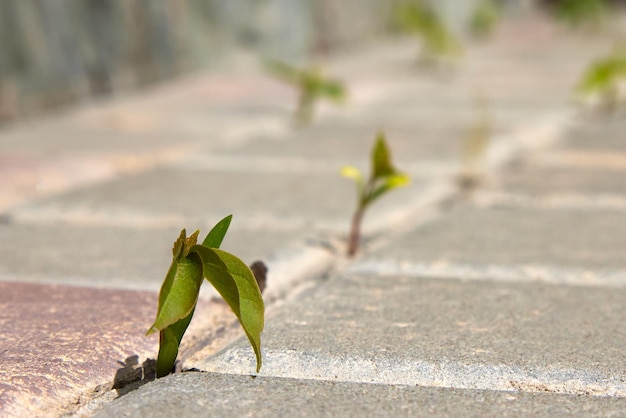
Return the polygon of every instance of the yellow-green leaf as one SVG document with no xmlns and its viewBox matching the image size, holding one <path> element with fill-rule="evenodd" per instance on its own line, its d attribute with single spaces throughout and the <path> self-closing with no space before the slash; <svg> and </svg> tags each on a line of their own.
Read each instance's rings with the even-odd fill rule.
<svg viewBox="0 0 626 418">
<path fill-rule="evenodd" d="M 264 303 L 257 282 L 248 266 L 235 256 L 222 250 L 197 245 L 190 250 L 196 253 L 202 258 L 204 276 L 215 288 L 229 305 L 238 319 L 255 353 L 257 361 L 257 373 L 260 369 L 262 364 L 261 347 L 261 334 L 264 327 Z"/>
</svg>

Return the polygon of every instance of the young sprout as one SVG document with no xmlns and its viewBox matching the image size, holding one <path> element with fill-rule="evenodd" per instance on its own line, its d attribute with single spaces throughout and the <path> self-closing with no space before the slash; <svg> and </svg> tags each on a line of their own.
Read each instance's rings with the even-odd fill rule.
<svg viewBox="0 0 626 418">
<path fill-rule="evenodd" d="M 603 0 L 558 0 L 554 11 L 557 18 L 563 21 L 571 27 L 578 27 L 585 26 L 598 27 L 610 13 L 610 7 L 607 1 Z"/>
<path fill-rule="evenodd" d="M 345 100 L 347 94 L 344 85 L 338 80 L 326 77 L 319 68 L 314 67 L 310 68 L 299 69 L 278 61 L 270 61 L 266 63 L 267 70 L 276 77 L 292 85 L 299 90 L 299 95 L 298 104 L 293 117 L 294 123 L 296 127 L 302 127 L 310 124 L 313 118 L 317 101 L 321 99 L 327 99 L 335 103 L 340 103 Z"/>
<path fill-rule="evenodd" d="M 473 11 L 469 24 L 471 33 L 476 37 L 484 38 L 491 34 L 500 17 L 500 11 L 494 0 L 479 0 Z"/>
<path fill-rule="evenodd" d="M 421 60 L 425 62 L 437 62 L 438 58 L 445 57 L 457 58 L 463 55 L 463 48 L 461 43 L 433 9 L 422 1 L 418 0 L 406 1 L 399 4 L 396 10 L 396 20 L 401 29 L 409 33 L 413 33 L 420 37 L 422 43 Z"/>
<path fill-rule="evenodd" d="M 462 168 L 459 178 L 459 185 L 464 190 L 471 190 L 478 186 L 484 180 L 485 174 L 487 152 L 492 133 L 492 123 L 487 111 L 487 105 L 483 99 L 479 98 L 477 100 L 478 115 L 466 135 L 462 142 L 461 159 Z"/>
<path fill-rule="evenodd" d="M 366 182 L 361 172 L 357 168 L 350 166 L 346 166 L 342 168 L 341 172 L 343 176 L 354 180 L 357 188 L 357 206 L 352 218 L 347 254 L 351 257 L 355 255 L 358 250 L 360 238 L 361 223 L 366 209 L 376 200 L 381 196 L 391 190 L 408 184 L 410 180 L 407 175 L 399 171 L 392 165 L 390 152 L 383 133 L 379 133 L 371 153 L 371 174 Z"/>
<path fill-rule="evenodd" d="M 620 99 L 620 89 L 623 89 L 626 82 L 626 50 L 617 48 L 614 52 L 608 56 L 594 61 L 584 73 L 582 77 L 574 89 L 582 99 L 595 99 L 610 113 L 614 112 L 618 107 Z"/>
<path fill-rule="evenodd" d="M 160 345 L 156 365 L 158 378 L 170 373 L 174 367 L 180 343 L 193 315 L 198 298 L 200 287 L 204 278 L 208 280 L 229 305 L 238 319 L 256 355 L 258 373 L 262 365 L 260 336 L 264 326 L 264 303 L 255 277 L 249 268 L 237 257 L 227 252 L 218 249 L 229 227 L 233 215 L 229 215 L 215 225 L 201 244 L 197 244 L 198 230 L 188 237 L 184 228 L 173 246 L 173 260 L 160 290 L 157 316 L 146 335 L 159 331 L 160 335 Z"/>
</svg>

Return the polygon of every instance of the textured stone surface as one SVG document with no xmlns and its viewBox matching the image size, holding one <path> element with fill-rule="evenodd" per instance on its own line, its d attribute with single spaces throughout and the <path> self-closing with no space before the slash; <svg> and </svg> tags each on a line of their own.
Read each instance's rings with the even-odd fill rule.
<svg viewBox="0 0 626 418">
<path fill-rule="evenodd" d="M 33 414 L 57 415 L 61 409 L 78 400 L 79 394 L 93 391 L 97 386 L 110 384 L 126 360 L 136 355 L 141 363 L 147 356 L 156 353 L 157 336 L 143 337 L 155 313 L 157 294 L 150 292 L 136 292 L 0 282 L 0 328 L 2 332 L 0 343 L 0 409 L 5 416 L 23 416 Z"/>
<path fill-rule="evenodd" d="M 543 265 L 586 270 L 626 270 L 622 249 L 626 244 L 626 235 L 619 230 L 625 227 L 623 212 L 608 210 L 587 211 L 583 210 L 553 210 L 506 208 L 481 209 L 460 205 L 432 222 L 396 238 L 385 247 L 371 254 L 370 260 L 434 264 L 445 268 L 446 264 L 463 263 L 476 266 L 498 265 L 512 268 L 525 265 L 530 267 Z"/>
<path fill-rule="evenodd" d="M 309 231 L 321 227 L 346 228 L 355 205 L 356 196 L 355 187 L 351 181 L 340 176 L 338 172 L 313 176 L 302 173 L 272 173 L 224 172 L 162 168 L 150 170 L 95 186 L 76 190 L 63 195 L 13 209 L 8 214 L 18 220 L 53 222 L 59 220 L 77 223 L 127 224 L 131 225 L 143 222 L 154 225 L 193 225 L 206 223 L 208 219 L 217 221 L 227 214 L 236 213 L 238 221 L 256 225 L 278 225 L 290 229 L 305 229 Z M 385 212 L 393 212 L 401 203 L 408 204 L 427 189 L 428 183 L 416 179 L 409 187 L 401 188 L 373 207 L 371 213 L 375 216 L 384 216 Z"/>
<path fill-rule="evenodd" d="M 0 224 L 0 279 L 36 282 L 80 284 L 99 287 L 141 289 L 158 291 L 172 259 L 171 251 L 173 243 L 179 235 L 183 225 L 160 228 L 139 228 L 110 226 L 59 224 Z M 235 254 L 245 262 L 249 264 L 258 259 L 271 263 L 276 252 L 292 245 L 302 237 L 301 232 L 257 229 L 251 230 L 237 227 L 238 218 L 234 218 L 232 227 L 224 241 L 222 248 Z M 188 233 L 193 232 L 195 226 L 201 229 L 201 234 L 206 234 L 212 225 L 188 225 Z"/>
<path fill-rule="evenodd" d="M 333 276 L 307 296 L 285 307 L 281 314 L 268 318 L 264 335 L 264 365 L 260 375 L 267 376 L 383 384 L 397 384 L 499 390 L 515 390 L 626 396 L 626 354 L 623 349 L 626 342 L 625 319 L 626 290 L 534 284 L 486 282 L 354 275 L 350 276 Z M 241 341 L 216 357 L 196 364 L 202 370 L 229 373 L 250 374 L 255 370 L 250 348 Z"/>
<path fill-rule="evenodd" d="M 505 392 L 421 387 L 397 385 L 377 385 L 261 377 L 237 376 L 207 373 L 186 373 L 168 377 L 143 387 L 121 398 L 114 403 L 95 410 L 95 417 L 123 416 L 132 417 L 204 416 L 217 417 L 248 416 L 263 417 L 294 416 L 310 417 L 331 416 L 352 417 L 375 416 L 411 416 L 416 417 L 447 416 L 483 417 L 488 416 L 528 416 L 543 417 L 566 416 L 595 416 L 616 417 L 622 414 L 626 404 L 625 399 L 532 393 Z"/>
</svg>

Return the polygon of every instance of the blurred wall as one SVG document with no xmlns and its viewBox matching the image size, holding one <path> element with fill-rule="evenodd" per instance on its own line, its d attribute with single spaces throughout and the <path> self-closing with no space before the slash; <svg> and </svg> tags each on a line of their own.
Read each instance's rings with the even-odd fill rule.
<svg viewBox="0 0 626 418">
<path fill-rule="evenodd" d="M 0 5 L 0 117 L 1 122 L 96 95 L 108 94 L 151 84 L 196 69 L 209 67 L 239 47 L 267 55 L 282 58 L 302 56 L 313 51 L 322 51 L 357 42 L 364 42 L 386 29 L 388 12 L 391 2 L 387 0 L 1 0 Z"/>
</svg>

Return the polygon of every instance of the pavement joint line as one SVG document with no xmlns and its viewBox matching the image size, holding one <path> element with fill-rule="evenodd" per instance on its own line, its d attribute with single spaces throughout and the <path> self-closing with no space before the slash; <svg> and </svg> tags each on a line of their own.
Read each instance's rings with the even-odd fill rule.
<svg viewBox="0 0 626 418">
<path fill-rule="evenodd" d="M 300 353 L 293 350 L 266 350 L 264 354 L 264 369 L 256 376 L 319 380 L 337 382 L 366 383 L 388 385 L 402 385 L 507 391 L 542 392 L 598 396 L 603 397 L 626 397 L 626 383 L 619 377 L 606 376 L 595 371 L 553 367 L 543 370 L 498 364 L 462 363 L 443 359 L 437 362 L 428 361 L 379 358 L 334 358 L 331 353 Z M 229 348 L 227 353 L 210 361 L 202 371 L 243 375 L 248 375 L 253 368 L 251 362 L 243 360 L 250 356 L 247 349 L 237 346 Z M 322 354 L 327 360 L 322 367 L 317 366 L 317 358 Z M 287 373 L 281 365 L 291 364 Z M 238 361 L 230 361 L 235 357 Z"/>
<path fill-rule="evenodd" d="M 626 196 L 620 194 L 602 193 L 557 193 L 540 196 L 534 196 L 529 194 L 485 191 L 482 191 L 473 198 L 474 205 L 481 208 L 493 208 L 500 207 L 530 209 L 557 210 L 579 210 L 584 211 L 603 210 L 626 211 Z"/>
<path fill-rule="evenodd" d="M 480 264 L 457 262 L 451 262 L 443 260 L 427 262 L 396 261 L 381 259 L 372 259 L 365 261 L 359 261 L 351 265 L 347 270 L 350 274 L 359 274 L 389 276 L 396 276 L 461 280 L 530 283 L 544 283 L 558 285 L 589 287 L 626 288 L 626 270 L 594 270 L 542 264 Z"/>
</svg>

